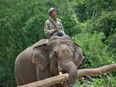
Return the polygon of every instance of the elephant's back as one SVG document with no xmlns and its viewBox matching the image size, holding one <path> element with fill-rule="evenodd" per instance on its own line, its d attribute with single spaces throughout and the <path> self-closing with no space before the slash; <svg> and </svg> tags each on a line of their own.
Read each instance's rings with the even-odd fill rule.
<svg viewBox="0 0 116 87">
<path fill-rule="evenodd" d="M 48 43 L 48 39 L 42 39 L 40 40 L 31 46 L 32 48 L 36 48 L 35 47 L 43 45 Z"/>
<path fill-rule="evenodd" d="M 31 57 L 32 49 L 33 48 L 29 47 L 28 48 L 21 52 L 17 57 L 15 61 L 15 64 L 21 62 L 30 62 L 31 61 Z"/>
<path fill-rule="evenodd" d="M 18 55 L 15 61 L 15 63 L 27 61 L 25 62 L 29 61 L 27 62 L 31 61 L 31 58 L 32 52 L 35 47 L 40 46 L 47 43 L 48 41 L 48 39 L 43 39 L 37 42 L 31 46 L 27 48 Z"/>
</svg>

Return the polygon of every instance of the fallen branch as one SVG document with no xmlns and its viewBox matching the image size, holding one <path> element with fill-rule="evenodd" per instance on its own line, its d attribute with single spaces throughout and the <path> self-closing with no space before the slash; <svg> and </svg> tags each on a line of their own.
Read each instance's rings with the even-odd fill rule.
<svg viewBox="0 0 116 87">
<path fill-rule="evenodd" d="M 104 73 L 114 70 L 116 70 L 116 64 L 112 64 L 110 65 L 106 65 L 101 67 L 95 68 L 93 68 L 89 69 L 91 68 L 83 69 L 79 69 L 78 72 L 78 77 L 81 77 L 86 75 L 91 76 L 95 76 L 93 77 L 98 76 L 99 76 L 103 74 Z"/>
<path fill-rule="evenodd" d="M 67 73 L 64 74 L 52 77 L 42 80 L 31 83 L 30 83 L 26 85 L 18 86 L 19 87 L 48 87 L 52 85 L 56 85 L 55 84 L 63 82 L 67 80 L 66 74 L 67 75 L 69 74 Z"/>
<path fill-rule="evenodd" d="M 17 86 L 20 87 L 48 87 L 52 85 L 56 85 L 55 84 L 63 82 L 67 80 L 67 77 L 68 73 L 66 73 L 64 74 L 52 77 L 39 81 L 27 84 L 28 85 Z M 84 69 L 79 69 L 78 72 L 78 77 L 81 77 L 86 75 L 91 76 L 99 76 L 106 72 L 113 71 L 111 70 L 116 70 L 116 64 L 112 64 L 110 65 L 106 65 L 98 68 Z"/>
</svg>

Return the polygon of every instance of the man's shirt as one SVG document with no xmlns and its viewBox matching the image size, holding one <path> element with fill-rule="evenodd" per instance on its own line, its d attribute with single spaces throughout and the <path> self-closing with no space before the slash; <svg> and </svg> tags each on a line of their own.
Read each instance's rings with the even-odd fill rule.
<svg viewBox="0 0 116 87">
<path fill-rule="evenodd" d="M 51 18 L 47 20 L 46 21 L 44 25 L 44 30 L 45 36 L 49 37 L 51 33 L 55 30 L 59 30 L 64 33 L 64 30 L 61 20 L 57 18 L 58 19 L 54 20 Z M 53 23 L 52 24 L 52 22 L 53 22 Z"/>
</svg>

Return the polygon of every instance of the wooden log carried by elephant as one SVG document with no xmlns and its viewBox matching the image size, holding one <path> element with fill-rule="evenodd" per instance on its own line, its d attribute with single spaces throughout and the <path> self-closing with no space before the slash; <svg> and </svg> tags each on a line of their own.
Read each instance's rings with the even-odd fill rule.
<svg viewBox="0 0 116 87">
<path fill-rule="evenodd" d="M 35 82 L 25 85 L 21 86 L 18 87 L 44 87 L 54 85 L 60 83 L 61 83 L 67 80 L 68 76 L 68 73 L 66 73 L 61 75 L 60 75 L 49 78 Z M 91 76 L 95 76 L 93 77 L 98 76 L 99 76 L 107 72 L 111 71 L 116 70 L 116 64 L 112 64 L 110 65 L 106 65 L 101 67 L 95 68 L 88 69 L 90 68 L 84 69 L 79 69 L 78 72 L 78 77 L 85 76 L 86 75 Z"/>
</svg>

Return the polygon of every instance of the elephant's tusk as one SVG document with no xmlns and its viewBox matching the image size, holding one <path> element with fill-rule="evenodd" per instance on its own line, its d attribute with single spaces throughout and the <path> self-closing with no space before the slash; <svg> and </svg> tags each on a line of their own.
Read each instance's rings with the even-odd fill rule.
<svg viewBox="0 0 116 87">
<path fill-rule="evenodd" d="M 64 74 L 60 71 L 59 74 L 60 75 Z M 63 84 L 63 82 L 60 83 Z"/>
<path fill-rule="evenodd" d="M 64 73 L 60 72 L 59 71 L 59 75 L 62 75 Z"/>
<path fill-rule="evenodd" d="M 64 75 L 66 76 L 66 77 L 68 81 L 69 74 Z M 60 70 L 59 75 L 63 75 L 63 74 Z M 60 83 L 63 84 L 63 82 Z"/>
<path fill-rule="evenodd" d="M 68 80 L 69 75 L 70 74 L 67 74 L 65 75 Z M 63 74 L 60 70 L 59 75 L 63 75 Z"/>
<path fill-rule="evenodd" d="M 67 74 L 65 75 L 68 80 L 69 75 L 70 74 Z"/>
</svg>

